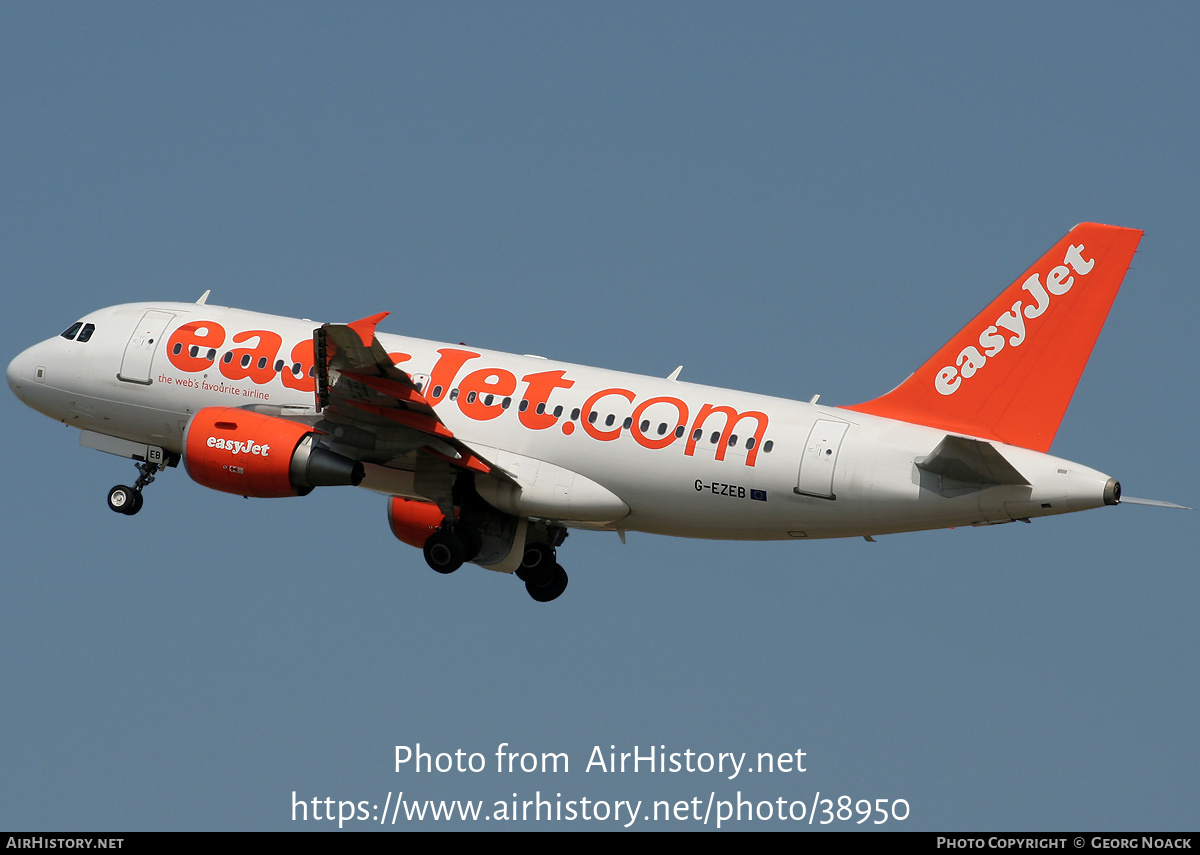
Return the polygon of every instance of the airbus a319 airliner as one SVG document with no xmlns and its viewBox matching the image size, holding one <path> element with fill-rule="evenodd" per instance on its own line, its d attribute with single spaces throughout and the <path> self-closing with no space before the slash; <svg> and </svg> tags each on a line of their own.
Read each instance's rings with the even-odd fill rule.
<svg viewBox="0 0 1200 855">
<path fill-rule="evenodd" d="M 233 495 L 266 498 L 303 495 L 318 487 L 357 485 L 385 494 L 391 530 L 443 574 L 468 562 L 518 576 L 538 602 L 558 598 L 568 583 L 556 554 L 570 528 L 746 540 L 846 537 L 1017 521 L 1120 503 L 1121 485 L 1101 472 L 1046 454 L 1141 237 L 1139 230 L 1084 223 L 1070 232 L 899 386 L 881 397 L 853 406 L 826 406 L 692 384 L 677 379 L 649 377 L 376 332 L 386 312 L 348 324 L 324 324 L 207 305 L 208 292 L 195 303 L 152 302 L 121 305 L 89 313 L 59 335 L 21 352 L 6 369 L 9 386 L 26 405 L 82 431 L 81 445 L 138 461 L 135 485 L 113 487 L 107 501 L 114 512 L 137 514 L 145 488 L 162 469 L 182 463 L 195 482 Z"/>
</svg>

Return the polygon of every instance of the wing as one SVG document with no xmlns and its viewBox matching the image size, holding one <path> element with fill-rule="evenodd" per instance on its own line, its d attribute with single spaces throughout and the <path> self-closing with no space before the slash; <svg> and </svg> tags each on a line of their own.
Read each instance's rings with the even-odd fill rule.
<svg viewBox="0 0 1200 855">
<path fill-rule="evenodd" d="M 465 443 L 459 440 L 437 415 L 412 377 L 394 364 L 375 334 L 375 326 L 387 316 L 386 312 L 343 325 L 325 324 L 313 332 L 316 373 L 316 407 L 323 417 L 317 427 L 326 432 L 331 449 L 351 458 L 393 469 L 412 471 L 417 492 L 438 504 L 448 516 L 452 514 L 451 487 L 461 472 L 467 471 L 509 482 L 512 478 Z"/>
</svg>

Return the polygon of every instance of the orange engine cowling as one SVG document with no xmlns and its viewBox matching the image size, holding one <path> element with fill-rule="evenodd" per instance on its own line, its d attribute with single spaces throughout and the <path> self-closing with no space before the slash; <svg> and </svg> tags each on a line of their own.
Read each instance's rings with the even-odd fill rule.
<svg viewBox="0 0 1200 855">
<path fill-rule="evenodd" d="M 389 503 L 388 512 L 389 524 L 394 535 L 403 542 L 419 549 L 423 548 L 427 539 L 442 525 L 445 517 L 437 505 L 423 500 L 394 496 Z"/>
<path fill-rule="evenodd" d="M 454 507 L 454 532 L 462 539 L 467 560 L 485 567 L 495 568 L 515 549 L 523 551 L 526 538 L 526 527 L 520 524 L 518 518 L 495 509 L 475 497 L 466 496 L 462 504 Z M 391 531 L 400 541 L 422 550 L 431 536 L 447 522 L 442 511 L 435 503 L 426 500 L 394 496 L 388 501 L 388 515 Z"/>
<path fill-rule="evenodd" d="M 364 477 L 363 464 L 313 444 L 315 432 L 307 425 L 255 412 L 232 408 L 210 407 L 199 410 L 189 421 L 184 436 L 184 464 L 191 478 L 209 488 L 241 496 L 269 498 L 308 494 L 316 486 L 358 485 Z"/>
</svg>

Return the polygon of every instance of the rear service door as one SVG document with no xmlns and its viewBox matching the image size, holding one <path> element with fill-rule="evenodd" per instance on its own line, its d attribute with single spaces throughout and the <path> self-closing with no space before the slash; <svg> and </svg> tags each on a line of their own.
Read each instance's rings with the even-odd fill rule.
<svg viewBox="0 0 1200 855">
<path fill-rule="evenodd" d="M 815 422 L 806 443 L 801 461 L 795 493 L 829 499 L 836 499 L 833 489 L 833 476 L 841 443 L 848 427 L 846 422 L 822 419 Z"/>
</svg>

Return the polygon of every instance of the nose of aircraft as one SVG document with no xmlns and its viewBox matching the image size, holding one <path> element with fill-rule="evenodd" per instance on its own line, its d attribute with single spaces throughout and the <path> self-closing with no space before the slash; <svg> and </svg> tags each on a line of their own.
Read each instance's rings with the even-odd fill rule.
<svg viewBox="0 0 1200 855">
<path fill-rule="evenodd" d="M 50 390 L 45 383 L 45 373 L 48 362 L 47 342 L 41 342 L 26 349 L 13 358 L 7 366 L 6 375 L 9 387 L 18 398 L 27 405 L 40 410 L 38 403 Z"/>
<path fill-rule="evenodd" d="M 31 355 L 32 348 L 24 351 L 11 360 L 8 364 L 6 374 L 9 387 L 18 398 L 25 402 L 24 386 L 33 381 L 33 359 Z"/>
</svg>

